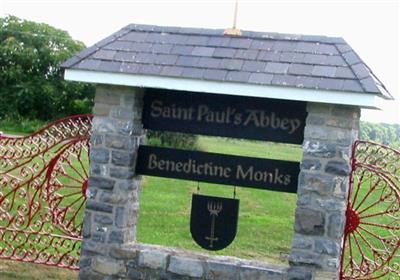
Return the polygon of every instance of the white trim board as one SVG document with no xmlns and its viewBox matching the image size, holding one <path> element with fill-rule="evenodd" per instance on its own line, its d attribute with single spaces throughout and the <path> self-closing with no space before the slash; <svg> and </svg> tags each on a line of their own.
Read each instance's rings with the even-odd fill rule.
<svg viewBox="0 0 400 280">
<path fill-rule="evenodd" d="M 231 82 L 224 82 L 200 80 L 180 78 L 156 76 L 127 74 L 125 73 L 114 73 L 93 71 L 72 69 L 65 69 L 64 79 L 73 81 L 126 86 L 159 88 L 163 89 L 189 91 L 194 92 L 204 92 L 218 94 L 224 94 L 244 96 L 270 98 L 288 100 L 303 101 L 319 103 L 337 104 L 357 106 L 362 108 L 375 109 L 381 109 L 381 98 L 375 94 L 348 92 L 320 90 L 274 86 L 235 83 Z"/>
</svg>

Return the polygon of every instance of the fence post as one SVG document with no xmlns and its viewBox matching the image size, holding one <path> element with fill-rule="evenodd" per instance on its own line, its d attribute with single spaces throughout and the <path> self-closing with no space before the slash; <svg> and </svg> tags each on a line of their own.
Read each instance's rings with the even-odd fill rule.
<svg viewBox="0 0 400 280">
<path fill-rule="evenodd" d="M 87 203 L 84 220 L 79 279 L 103 279 L 104 275 L 114 275 L 125 272 L 125 266 L 112 256 L 114 246 L 119 246 L 136 240 L 136 226 L 138 215 L 141 178 L 134 174 L 138 145 L 145 140 L 145 134 L 142 127 L 141 114 L 143 105 L 143 90 L 139 88 L 114 86 L 97 85 L 96 92 L 91 142 L 89 183 L 87 193 Z"/>
<path fill-rule="evenodd" d="M 349 175 L 351 171 L 351 155 L 352 145 L 358 135 L 360 108 L 348 106 L 310 103 L 307 106 L 308 116 L 306 120 L 306 125 L 303 146 L 303 156 L 299 178 L 297 209 L 295 215 L 295 233 L 293 238 L 291 254 L 289 258 L 290 267 L 288 279 L 339 279 L 340 254 L 341 250 L 345 220 L 346 201 L 349 188 Z"/>
</svg>

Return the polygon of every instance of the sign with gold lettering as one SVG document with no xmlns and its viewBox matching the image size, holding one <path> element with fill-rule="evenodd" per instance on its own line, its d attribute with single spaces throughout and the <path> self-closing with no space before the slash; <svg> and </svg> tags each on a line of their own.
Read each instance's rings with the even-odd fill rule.
<svg viewBox="0 0 400 280">
<path fill-rule="evenodd" d="M 218 154 L 212 153 L 146 146 L 139 146 L 138 157 L 136 168 L 138 174 L 171 178 L 183 179 L 221 184 L 248 187 L 285 192 L 296 193 L 299 170 L 299 162 L 294 162 L 248 157 Z"/>
<path fill-rule="evenodd" d="M 225 95 L 220 95 L 205 93 L 200 94 L 187 92 L 147 89 L 144 99 L 143 124 L 146 129 L 207 135 L 259 140 L 298 144 L 302 144 L 306 113 L 306 102 L 301 102 L 261 98 Z"/>
</svg>

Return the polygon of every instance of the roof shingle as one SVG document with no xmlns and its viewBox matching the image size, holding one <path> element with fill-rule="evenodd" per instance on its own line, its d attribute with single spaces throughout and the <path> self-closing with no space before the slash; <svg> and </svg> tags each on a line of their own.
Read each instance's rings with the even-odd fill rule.
<svg viewBox="0 0 400 280">
<path fill-rule="evenodd" d="M 142 75 L 150 75 L 200 79 L 224 82 L 232 82 L 305 88 L 378 94 L 386 98 L 392 97 L 382 84 L 353 50 L 342 38 L 289 34 L 243 31 L 241 36 L 224 35 L 224 29 L 209 29 L 155 26 L 131 24 L 101 41 L 93 46 L 84 50 L 64 63 L 61 67 L 71 69 L 80 69 L 92 71 L 115 72 Z"/>
</svg>

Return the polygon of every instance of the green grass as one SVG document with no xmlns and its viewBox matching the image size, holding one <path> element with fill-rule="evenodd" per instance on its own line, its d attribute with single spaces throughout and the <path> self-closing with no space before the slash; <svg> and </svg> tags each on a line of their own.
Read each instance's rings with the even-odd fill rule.
<svg viewBox="0 0 400 280">
<path fill-rule="evenodd" d="M 8 118 L 2 119 L 0 117 L 0 131 L 7 134 L 14 135 L 23 135 L 32 133 L 36 131 L 45 126 L 46 123 L 42 121 L 36 120 L 32 120 L 24 119 L 16 120 Z"/>
<path fill-rule="evenodd" d="M 289 253 L 293 231 L 294 213 L 296 202 L 296 195 L 292 194 L 238 187 L 236 191 L 240 202 L 239 222 L 237 236 L 235 240 L 229 247 L 213 254 L 224 255 L 230 255 L 245 258 L 252 258 L 276 263 L 282 261 L 281 256 Z M 138 241 L 145 243 L 156 244 L 177 247 L 211 253 L 198 247 L 191 238 L 189 226 L 191 201 L 192 194 L 197 192 L 197 182 L 151 177 L 146 177 L 143 186 L 140 205 L 140 214 L 138 228 Z M 256 141 L 247 141 L 210 137 L 199 137 L 199 147 L 204 151 L 228 154 L 295 161 L 299 161 L 302 153 L 299 146 L 260 142 Z M 228 186 L 204 183 L 199 183 L 201 194 L 229 197 L 233 196 L 234 186 Z"/>
<path fill-rule="evenodd" d="M 298 145 L 283 144 L 271 142 L 251 141 L 233 139 L 216 137 L 199 137 L 198 144 L 201 150 L 211 152 L 226 154 L 231 154 L 245 156 L 264 158 L 293 161 L 300 161 L 302 156 L 302 151 L 300 146 Z"/>
<path fill-rule="evenodd" d="M 74 280 L 78 279 L 78 272 L 72 271 L 65 269 L 47 266 L 28 263 L 24 263 L 13 261 L 8 261 L 0 260 L 0 279 L 3 280 L 61 280 Z"/>
</svg>

